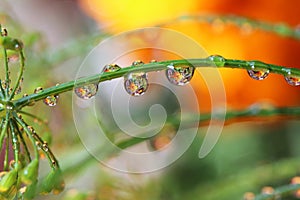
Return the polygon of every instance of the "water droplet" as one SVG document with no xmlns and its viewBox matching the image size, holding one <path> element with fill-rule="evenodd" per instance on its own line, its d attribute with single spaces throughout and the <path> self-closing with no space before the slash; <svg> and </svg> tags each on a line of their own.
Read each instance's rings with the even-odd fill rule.
<svg viewBox="0 0 300 200">
<path fill-rule="evenodd" d="M 25 93 L 24 92 L 23 97 L 27 97 L 29 95 Z"/>
<path fill-rule="evenodd" d="M 241 26 L 241 33 L 244 35 L 248 35 L 252 33 L 253 32 L 253 28 L 251 24 L 248 22 L 244 22 Z"/>
<path fill-rule="evenodd" d="M 39 93 L 43 91 L 43 88 L 41 87 L 37 87 L 34 91 L 35 94 Z"/>
<path fill-rule="evenodd" d="M 173 84 L 182 86 L 183 85 L 187 84 L 192 79 L 194 72 L 195 68 L 191 65 L 185 64 L 177 65 L 171 64 L 167 66 L 169 68 L 166 70 L 166 74 L 169 81 Z"/>
<path fill-rule="evenodd" d="M 27 127 L 30 132 L 34 132 L 34 130 L 32 126 L 27 126 Z"/>
<path fill-rule="evenodd" d="M 168 125 L 164 127 L 159 133 L 149 140 L 149 142 L 151 149 L 156 150 L 161 150 L 167 146 L 168 145 L 169 145 L 172 140 L 175 136 L 176 135 L 176 131 L 174 127 L 172 126 L 168 126 Z"/>
<path fill-rule="evenodd" d="M 149 63 L 156 63 L 158 61 L 154 59 L 153 59 L 149 61 L 151 62 Z"/>
<path fill-rule="evenodd" d="M 291 184 L 300 184 L 300 176 L 295 176 L 297 177 L 293 177 L 291 180 Z M 296 190 L 294 193 L 294 195 L 296 198 L 300 198 L 300 190 Z"/>
<path fill-rule="evenodd" d="M 1 36 L 8 36 L 8 32 L 7 29 L 3 28 L 1 30 Z"/>
<path fill-rule="evenodd" d="M 133 66 L 140 66 L 144 64 L 144 62 L 140 60 L 137 60 L 133 62 L 132 65 Z"/>
<path fill-rule="evenodd" d="M 22 87 L 20 86 L 16 89 L 15 94 L 15 95 L 20 94 L 22 90 Z"/>
<path fill-rule="evenodd" d="M 48 152 L 49 151 L 48 144 L 44 142 L 42 146 L 43 151 Z"/>
<path fill-rule="evenodd" d="M 116 64 L 108 64 L 110 65 L 105 65 L 102 71 L 103 72 L 113 72 L 117 71 L 121 69 L 121 67 Z"/>
<path fill-rule="evenodd" d="M 85 99 L 89 99 L 96 95 L 96 94 L 98 90 L 98 84 L 92 83 L 90 84 L 75 88 L 76 89 L 74 91 L 76 95 L 80 98 Z"/>
<path fill-rule="evenodd" d="M 212 62 L 211 64 L 212 66 L 223 67 L 225 66 L 226 60 L 223 56 L 217 55 L 212 55 L 208 57 L 208 60 Z"/>
<path fill-rule="evenodd" d="M 148 81 L 147 74 L 143 72 L 139 72 L 141 73 L 131 73 L 125 76 L 124 77 L 124 86 L 127 93 L 133 96 L 138 96 L 143 95 L 146 91 L 148 87 Z"/>
<path fill-rule="evenodd" d="M 269 69 L 259 68 L 260 67 L 255 67 L 255 65 L 257 61 L 253 62 L 249 62 L 250 67 L 251 65 L 251 70 L 247 70 L 248 73 L 250 77 L 256 80 L 263 80 L 268 76 L 270 72 Z"/>
<path fill-rule="evenodd" d="M 45 104 L 51 107 L 54 106 L 56 106 L 58 99 L 59 96 L 57 95 L 50 95 L 52 96 L 47 96 L 43 101 Z"/>
<path fill-rule="evenodd" d="M 300 184 L 300 176 L 296 176 L 291 179 L 291 184 Z"/>
<path fill-rule="evenodd" d="M 7 81 L 4 80 L 0 83 L 2 84 L 2 88 L 5 89 L 9 86 L 8 85 Z"/>
<path fill-rule="evenodd" d="M 255 198 L 255 194 L 251 192 L 246 192 L 243 197 L 243 200 L 254 200 Z"/>
<path fill-rule="evenodd" d="M 224 21 L 222 19 L 218 18 L 218 19 L 213 20 L 212 25 L 213 30 L 218 33 L 223 32 L 225 27 Z"/>
<path fill-rule="evenodd" d="M 270 195 L 274 194 L 275 191 L 274 188 L 273 188 L 269 186 L 266 186 L 262 188 L 261 193 L 263 194 Z"/>
<path fill-rule="evenodd" d="M 285 77 L 284 77 L 288 84 L 294 86 L 299 86 L 300 84 L 300 77 L 291 75 L 291 74 L 290 70 Z"/>
</svg>

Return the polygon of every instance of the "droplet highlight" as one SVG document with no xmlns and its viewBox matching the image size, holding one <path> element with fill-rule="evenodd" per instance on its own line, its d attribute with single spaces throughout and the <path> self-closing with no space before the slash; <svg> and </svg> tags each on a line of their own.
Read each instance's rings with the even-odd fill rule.
<svg viewBox="0 0 300 200">
<path fill-rule="evenodd" d="M 82 99 L 89 99 L 96 95 L 96 94 L 98 90 L 98 84 L 94 83 L 90 83 L 92 84 L 88 84 L 80 87 L 75 88 L 74 91 L 77 96 Z"/>
<path fill-rule="evenodd" d="M 52 107 L 57 105 L 58 97 L 60 96 L 56 95 L 50 95 L 52 96 L 47 96 L 43 101 L 46 105 Z"/>
<path fill-rule="evenodd" d="M 195 68 L 191 65 L 186 64 L 182 64 L 178 65 L 171 64 L 167 66 L 168 68 L 166 71 L 166 75 L 168 79 L 172 84 L 182 86 L 187 84 L 192 79 L 194 72 Z"/>
<path fill-rule="evenodd" d="M 118 71 L 122 68 L 116 64 L 108 64 L 110 65 L 105 65 L 102 71 L 103 72 L 113 72 Z"/>
<path fill-rule="evenodd" d="M 143 95 L 146 91 L 148 87 L 148 78 L 146 73 L 142 72 L 138 73 L 131 73 L 125 76 L 124 77 L 124 85 L 126 92 L 132 96 L 139 96 Z"/>
<path fill-rule="evenodd" d="M 263 68 L 255 67 L 255 62 L 249 62 L 250 67 L 251 65 L 251 70 L 247 70 L 248 75 L 253 79 L 256 80 L 263 80 L 269 75 L 270 71 L 271 70 Z"/>
<path fill-rule="evenodd" d="M 37 87 L 34 91 L 35 94 L 39 93 L 43 91 L 43 88 L 41 87 Z"/>
<path fill-rule="evenodd" d="M 300 84 L 300 77 L 292 75 L 291 72 L 288 72 L 286 76 L 285 74 L 285 77 L 284 77 L 287 83 L 292 86 L 299 86 Z"/>
<path fill-rule="evenodd" d="M 208 57 L 208 60 L 212 62 L 211 64 L 212 66 L 223 67 L 225 66 L 226 61 L 224 57 L 219 55 L 212 55 Z"/>
<path fill-rule="evenodd" d="M 140 60 L 137 60 L 133 62 L 132 65 L 135 66 L 140 66 L 144 64 L 144 62 Z"/>
</svg>

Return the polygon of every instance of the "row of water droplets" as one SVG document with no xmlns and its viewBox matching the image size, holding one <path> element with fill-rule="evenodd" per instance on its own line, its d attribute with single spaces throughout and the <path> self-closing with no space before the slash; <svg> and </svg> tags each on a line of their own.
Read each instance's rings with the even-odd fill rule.
<svg viewBox="0 0 300 200">
<path fill-rule="evenodd" d="M 260 61 L 249 61 L 245 63 L 249 69 L 247 71 L 248 74 L 252 79 L 257 80 L 263 80 L 268 77 L 269 74 L 271 70 L 271 66 L 267 64 Z M 282 68 L 282 71 L 284 71 L 284 78 L 289 85 L 294 86 L 299 86 L 300 84 L 300 77 L 292 74 L 291 69 L 287 68 Z M 208 57 L 208 59 L 214 63 L 211 63 L 218 67 L 224 67 L 226 63 L 226 59 L 223 57 L 219 55 L 213 55 Z M 239 64 L 238 65 L 240 68 Z"/>
<path fill-rule="evenodd" d="M 175 85 L 182 86 L 188 84 L 192 78 L 195 70 L 194 66 L 188 63 L 184 64 L 178 64 L 171 63 L 167 65 L 166 76 L 170 83 Z M 143 72 L 132 72 L 124 75 L 124 87 L 127 93 L 132 96 L 140 96 L 144 94 L 147 90 L 149 85 L 148 82 L 148 77 L 147 73 Z M 247 72 L 250 77 L 256 80 L 264 80 L 269 74 L 271 70 L 269 65 L 259 61 L 249 61 L 245 62 L 248 68 Z M 90 83 L 76 88 L 75 87 L 74 91 L 77 96 L 82 99 L 89 99 L 96 95 L 98 90 L 98 83 Z M 291 69 L 285 68 L 285 75 L 284 77 L 288 84 L 295 86 L 300 85 L 300 77 L 291 74 Z M 208 65 L 219 67 L 224 67 L 226 63 L 226 59 L 221 56 L 217 55 L 212 55 L 207 58 L 208 61 L 212 63 Z M 118 71 L 122 68 L 118 64 L 110 64 L 103 67 L 102 73 L 110 73 Z M 44 98 L 44 103 L 49 106 L 56 106 L 58 99 L 58 95 L 52 95 Z M 137 60 L 132 63 L 132 66 L 137 67 L 144 65 L 143 61 Z M 37 88 L 33 93 L 38 93 L 42 91 L 42 88 Z M 152 59 L 151 63 L 155 63 L 156 61 Z"/>
<path fill-rule="evenodd" d="M 133 72 L 125 75 L 124 78 L 124 87 L 127 93 L 133 96 L 140 96 L 144 94 L 148 88 L 149 84 L 148 83 L 148 77 L 147 73 L 143 72 Z M 191 65 L 179 65 L 169 64 L 166 71 L 166 75 L 168 79 L 172 84 L 179 85 L 184 85 L 188 83 L 191 79 L 193 75 L 194 71 L 194 67 Z M 89 99 L 97 94 L 98 87 L 98 83 L 91 83 L 80 87 L 76 87 L 74 90 L 75 94 L 80 98 L 85 99 Z M 105 66 L 102 71 L 102 73 L 115 72 L 122 68 L 116 64 L 111 64 Z M 141 60 L 137 60 L 132 63 L 132 66 L 137 67 L 144 65 L 144 62 L 140 61 Z M 152 59 L 151 63 L 155 63 L 156 61 Z"/>
</svg>

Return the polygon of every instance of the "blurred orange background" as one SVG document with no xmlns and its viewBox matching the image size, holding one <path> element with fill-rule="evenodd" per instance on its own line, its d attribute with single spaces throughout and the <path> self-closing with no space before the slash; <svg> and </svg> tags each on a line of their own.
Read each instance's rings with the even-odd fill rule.
<svg viewBox="0 0 300 200">
<path fill-rule="evenodd" d="M 208 1 L 200 0 L 180 0 L 176 1 L 168 0 L 163 1 L 155 0 L 150 1 L 142 0 L 137 1 L 133 0 L 112 0 L 108 1 L 100 0 L 79 0 L 80 7 L 90 16 L 98 22 L 103 31 L 113 34 L 132 29 L 153 26 L 163 23 L 168 23 L 164 27 L 179 31 L 192 38 L 205 48 L 209 54 L 219 54 L 227 58 L 251 60 L 259 60 L 268 63 L 293 67 L 300 67 L 300 61 L 299 57 L 300 47 L 300 42 L 295 39 L 281 37 L 272 33 L 254 29 L 246 31 L 231 24 L 224 24 L 217 22 L 212 24 L 199 22 L 191 20 L 185 21 L 172 21 L 173 19 L 184 15 L 203 14 L 235 15 L 247 17 L 268 22 L 279 23 L 283 22 L 294 27 L 300 24 L 300 17 L 298 13 L 300 5 L 300 1 L 293 1 L 293 3 L 288 3 L 283 0 L 277 0 L 271 1 L 263 0 L 259 1 L 249 0 L 240 1 L 236 0 L 212 0 Z M 226 91 L 228 106 L 234 108 L 244 108 L 256 102 L 266 101 L 278 106 L 287 106 L 300 105 L 300 92 L 299 88 L 288 85 L 282 76 L 271 74 L 265 81 L 260 81 L 252 80 L 244 70 L 222 69 L 221 72 Z M 201 77 L 194 77 L 192 83 L 201 102 L 201 108 L 205 110 L 210 110 L 209 93 L 203 89 Z M 149 60 L 154 59 L 143 53 L 140 59 Z"/>
</svg>

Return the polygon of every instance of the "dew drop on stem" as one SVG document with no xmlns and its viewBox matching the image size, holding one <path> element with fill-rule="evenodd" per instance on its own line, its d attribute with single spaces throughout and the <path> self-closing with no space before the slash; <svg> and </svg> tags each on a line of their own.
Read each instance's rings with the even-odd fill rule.
<svg viewBox="0 0 300 200">
<path fill-rule="evenodd" d="M 35 94 L 40 93 L 44 90 L 43 89 L 42 87 L 37 87 L 34 91 Z"/>
<path fill-rule="evenodd" d="M 275 191 L 274 188 L 270 187 L 271 186 L 266 186 L 262 188 L 261 193 L 264 194 L 269 195 L 274 194 Z"/>
<path fill-rule="evenodd" d="M 98 90 L 98 84 L 94 83 L 90 83 L 92 84 L 88 84 L 80 87 L 76 87 L 74 90 L 75 93 L 79 98 L 84 99 L 89 99 L 96 95 L 96 94 Z"/>
<path fill-rule="evenodd" d="M 102 71 L 103 72 L 115 72 L 120 70 L 122 68 L 116 64 L 108 64 L 110 65 L 105 65 Z"/>
<path fill-rule="evenodd" d="M 140 66 L 144 64 L 144 62 L 140 60 L 137 60 L 133 62 L 132 65 L 133 66 Z"/>
<path fill-rule="evenodd" d="M 223 67 L 225 66 L 226 61 L 224 57 L 219 55 L 212 55 L 208 57 L 208 60 L 212 62 L 211 64 L 212 66 Z"/>
<path fill-rule="evenodd" d="M 57 105 L 58 97 L 60 96 L 56 95 L 49 95 L 51 96 L 47 96 L 43 101 L 45 104 L 51 107 L 56 106 Z"/>
<path fill-rule="evenodd" d="M 192 79 L 194 72 L 195 68 L 191 65 L 186 64 L 182 64 L 178 65 L 171 64 L 167 66 L 168 68 L 166 71 L 166 75 L 168 79 L 172 84 L 182 86 L 187 84 Z"/>
<path fill-rule="evenodd" d="M 300 84 L 300 77 L 292 75 L 291 72 L 289 72 L 284 76 L 286 77 L 284 77 L 287 83 L 292 86 L 299 86 Z"/>
<path fill-rule="evenodd" d="M 243 197 L 243 200 L 254 200 L 255 198 L 255 194 L 251 192 L 246 192 Z"/>
<path fill-rule="evenodd" d="M 254 62 L 249 62 L 249 64 L 251 68 L 250 70 L 247 70 L 249 76 L 255 80 L 263 80 L 268 76 L 270 72 L 269 69 L 262 68 L 254 66 L 257 64 L 257 61 Z M 266 65 L 267 64 L 261 63 L 258 64 Z"/>
<path fill-rule="evenodd" d="M 129 74 L 124 76 L 124 85 L 126 92 L 132 96 L 139 96 L 143 95 L 146 91 L 148 87 L 148 78 L 146 73 L 142 72 L 138 73 L 129 73 Z"/>
</svg>

